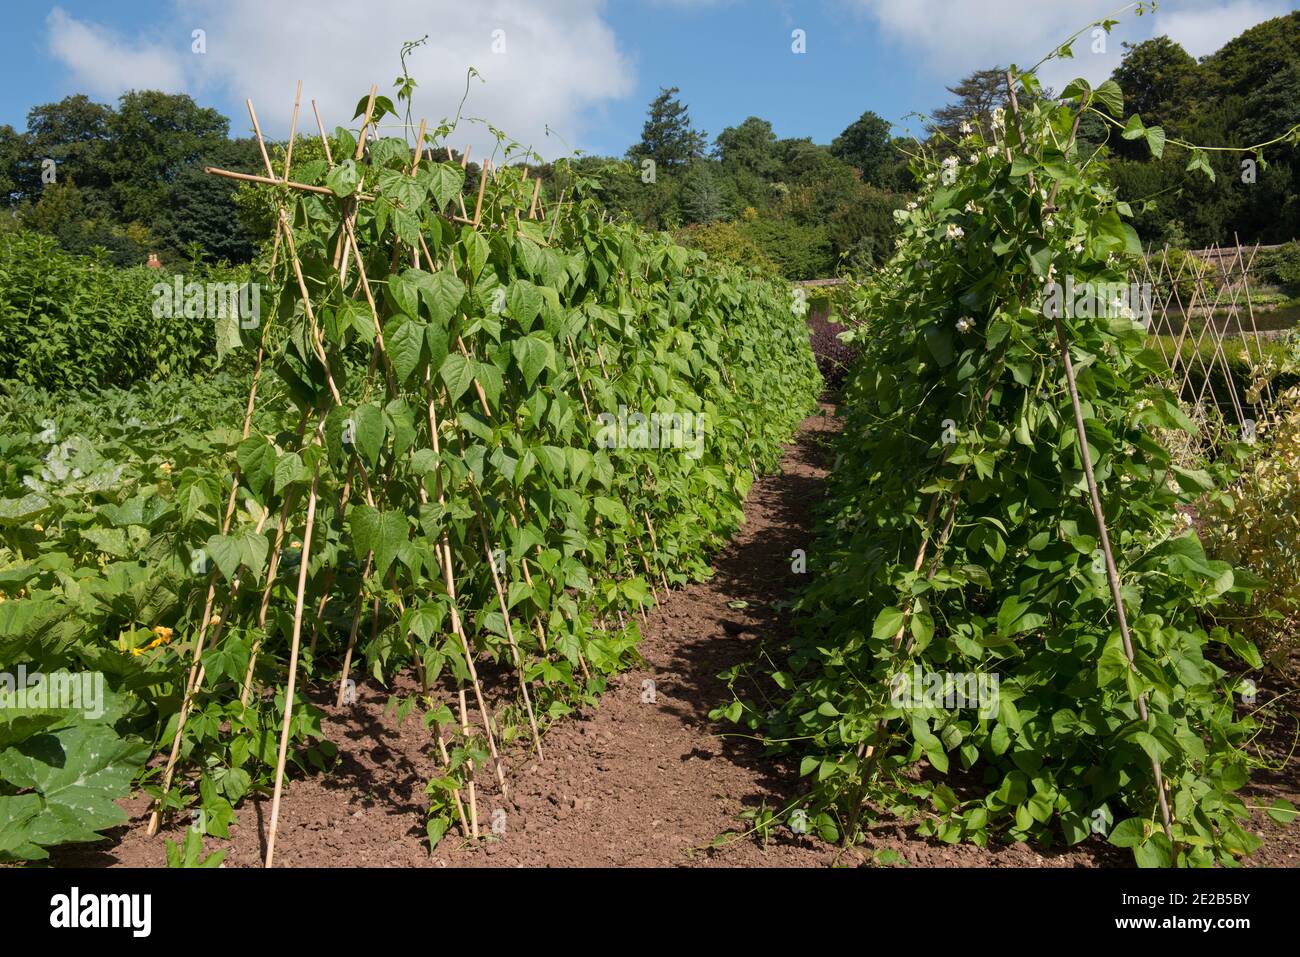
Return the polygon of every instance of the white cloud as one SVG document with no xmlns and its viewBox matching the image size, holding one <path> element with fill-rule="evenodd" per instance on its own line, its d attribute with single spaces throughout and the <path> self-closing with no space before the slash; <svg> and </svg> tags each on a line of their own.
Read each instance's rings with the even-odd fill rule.
<svg viewBox="0 0 1300 957">
<path fill-rule="evenodd" d="M 1272 18 L 1285 15 L 1292 7 L 1284 2 L 1259 2 L 1255 0 L 1238 1 L 1230 4 L 1215 5 L 1202 9 L 1160 8 L 1154 19 L 1154 35 L 1167 35 L 1184 47 L 1191 55 L 1198 58 L 1215 52 L 1228 40 L 1239 35 L 1251 26 Z"/>
<path fill-rule="evenodd" d="M 905 4 L 889 0 L 855 0 L 856 4 L 879 24 L 885 34 L 920 55 L 925 67 L 951 73 L 1015 61 L 1026 67 L 1084 24 L 1113 8 L 1113 0 L 1079 0 L 1063 3 L 1040 0 L 983 0 L 977 4 L 960 0 L 911 0 Z"/>
<path fill-rule="evenodd" d="M 77 20 L 55 6 L 46 17 L 50 53 L 67 67 L 79 90 L 98 97 L 114 97 L 129 88 L 146 88 L 175 92 L 184 88 L 185 74 L 172 51 L 154 44 L 133 42 L 109 30 Z"/>
<path fill-rule="evenodd" d="M 1012 62 L 1027 68 L 1091 20 L 1100 19 L 1118 7 L 1114 0 L 981 0 L 977 3 L 964 0 L 850 0 L 856 8 L 877 22 L 885 36 L 917 56 L 923 69 L 952 83 L 973 70 Z M 1107 78 L 1122 59 L 1122 41 L 1133 43 L 1167 33 L 1197 57 L 1212 52 L 1250 26 L 1286 12 L 1294 5 L 1278 0 L 1169 0 L 1161 3 L 1156 14 L 1139 17 L 1129 10 L 1105 40 L 1105 52 L 1094 52 L 1092 32 L 1086 32 L 1073 44 L 1074 59 L 1050 61 L 1039 74 L 1045 84 L 1059 91 L 1069 79 L 1080 75 L 1095 83 Z"/>
<path fill-rule="evenodd" d="M 157 77 L 182 76 L 184 90 L 209 101 L 222 93 L 238 104 L 252 97 L 265 134 L 287 135 L 296 81 L 304 81 L 304 103 L 299 129 L 316 130 L 309 100 L 317 99 L 326 128 L 350 124 L 357 100 L 376 82 L 382 95 L 393 96 L 392 80 L 400 71 L 398 55 L 402 43 L 428 35 L 428 42 L 408 56 L 408 69 L 418 82 L 413 118 L 427 118 L 431 125 L 454 115 L 465 89 L 467 68 L 474 66 L 484 78 L 472 80 L 465 115 L 483 117 L 510 136 L 550 157 L 569 151 L 557 137 L 545 135 L 548 125 L 573 146 L 581 144 L 584 121 L 604 103 L 633 91 L 632 67 L 603 18 L 601 0 L 369 0 L 174 0 L 168 31 L 181 39 L 174 51 L 134 48 L 104 28 L 60 14 L 60 27 L 71 28 L 105 65 L 97 68 L 100 94 L 156 84 Z M 491 151 L 495 139 L 481 124 L 464 125 L 452 136 L 452 145 L 473 144 L 475 157 Z M 51 39 L 51 49 L 80 82 L 90 83 L 77 59 Z M 190 35 L 195 28 L 206 31 L 206 54 L 190 53 Z M 232 132 L 241 133 L 249 126 L 244 110 L 232 118 Z M 156 72 L 165 63 L 173 74 Z"/>
</svg>

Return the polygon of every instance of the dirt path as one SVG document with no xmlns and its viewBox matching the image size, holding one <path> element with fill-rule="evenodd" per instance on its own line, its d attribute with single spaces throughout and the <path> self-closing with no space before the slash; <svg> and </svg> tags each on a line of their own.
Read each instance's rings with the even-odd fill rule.
<svg viewBox="0 0 1300 957">
<path fill-rule="evenodd" d="M 715 577 L 676 592 L 654 615 L 639 650 L 646 666 L 616 677 L 597 710 L 553 728 L 544 741 L 546 762 L 532 761 L 517 774 L 506 818 L 505 839 L 476 849 L 448 846 L 435 856 L 453 865 L 537 865 L 656 866 L 711 863 L 775 866 L 829 863 L 837 849 L 789 843 L 763 849 L 753 840 L 737 840 L 720 849 L 705 848 L 718 834 L 747 827 L 738 815 L 748 808 L 786 804 L 793 787 L 751 741 L 718 736 L 726 727 L 708 720 L 708 712 L 731 699 L 718 673 L 753 656 L 757 636 L 782 625 L 773 606 L 797 580 L 791 569 L 791 550 L 809 547 L 809 508 L 820 495 L 825 469 L 822 440 L 839 425 L 830 414 L 806 419 L 778 474 L 757 481 L 745 505 L 746 522 L 736 539 L 714 560 Z"/>
<path fill-rule="evenodd" d="M 822 413 L 805 419 L 778 472 L 756 482 L 745 505 L 746 523 L 734 541 L 714 559 L 715 577 L 674 592 L 663 608 L 654 610 L 640 648 L 645 665 L 614 678 L 598 706 L 558 722 L 544 735 L 545 762 L 518 748 L 508 757 L 510 800 L 484 785 L 479 794 L 480 821 L 487 832 L 495 813 L 505 832 L 472 847 L 453 830 L 430 856 L 424 832 L 425 784 L 435 773 L 428 733 L 416 718 L 399 725 L 385 710 L 389 690 L 359 683 L 357 705 L 337 711 L 329 689 L 314 689 L 313 700 L 327 714 L 322 726 L 341 753 L 330 773 L 292 779 L 285 787 L 275 859 L 278 866 L 822 866 L 870 862 L 876 849 L 891 849 L 909 866 L 1129 866 L 1129 854 L 1095 839 L 1070 850 L 1040 853 L 1023 845 L 982 849 L 922 839 L 900 824 L 885 821 L 870 828 L 866 847 L 845 852 L 780 828 L 768 846 L 738 834 L 748 827 L 739 815 L 748 808 L 784 808 L 799 791 L 790 767 L 763 757 L 759 746 L 743 738 L 719 736 L 731 727 L 708 721 L 708 712 L 730 699 L 718 673 L 753 656 L 758 636 L 778 634 L 784 620 L 774 606 L 798 581 L 791 569 L 791 551 L 811 547 L 811 506 L 819 497 L 829 461 L 824 442 L 840 425 L 827 404 Z M 162 840 L 144 837 L 147 801 L 139 796 L 126 804 L 132 823 L 111 833 L 115 844 L 64 850 L 57 862 L 87 866 L 160 866 L 165 862 Z M 240 808 L 230 841 L 209 840 L 209 847 L 227 849 L 226 866 L 261 866 L 270 801 L 251 798 Z M 1253 863 L 1295 867 L 1297 831 L 1262 820 L 1269 842 Z M 1255 793 L 1295 796 L 1294 762 L 1278 776 L 1265 775 Z M 735 836 L 718 848 L 709 844 L 729 831 Z"/>
<path fill-rule="evenodd" d="M 751 743 L 721 738 L 707 713 L 729 698 L 718 673 L 752 655 L 758 634 L 781 625 L 773 606 L 797 580 L 791 569 L 791 550 L 809 547 L 810 510 L 826 473 L 822 442 L 839 425 L 830 405 L 804 421 L 778 472 L 756 482 L 745 505 L 746 523 L 735 540 L 715 560 L 715 577 L 674 592 L 663 608 L 652 611 L 640 649 L 645 666 L 613 678 L 599 705 L 557 723 L 544 735 L 544 762 L 519 749 L 509 758 L 510 800 L 482 786 L 478 814 L 486 832 L 496 810 L 504 811 L 505 833 L 476 847 L 465 844 L 454 830 L 431 857 L 424 834 L 425 785 L 434 772 L 427 732 L 416 718 L 399 725 L 384 709 L 388 690 L 359 682 L 357 705 L 337 712 L 329 694 L 311 695 L 326 714 L 322 726 L 341 751 L 331 773 L 295 778 L 285 785 L 275 860 L 280 866 L 506 866 L 742 864 L 767 865 L 829 863 L 838 852 L 805 839 L 763 849 L 752 840 L 737 840 L 723 848 L 692 852 L 725 832 L 746 827 L 738 815 L 746 808 L 787 800 L 795 785 Z M 132 824 L 110 833 L 116 844 L 67 852 L 61 864 L 159 866 L 164 863 L 163 840 L 144 836 L 147 799 L 139 796 L 126 803 Z M 250 799 L 239 809 L 230 841 L 209 840 L 209 847 L 227 849 L 226 866 L 259 866 L 263 854 L 270 801 Z"/>
</svg>

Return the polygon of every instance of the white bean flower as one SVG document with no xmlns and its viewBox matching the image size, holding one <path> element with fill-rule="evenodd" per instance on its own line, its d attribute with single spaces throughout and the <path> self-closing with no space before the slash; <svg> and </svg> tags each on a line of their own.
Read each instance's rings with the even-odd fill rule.
<svg viewBox="0 0 1300 957">
<path fill-rule="evenodd" d="M 969 317 L 962 317 L 957 321 L 956 326 L 959 332 L 964 334 L 970 332 L 975 326 L 974 320 Z"/>
<path fill-rule="evenodd" d="M 964 230 L 956 224 L 951 223 L 947 225 L 946 234 L 948 239 L 956 239 L 964 237 Z"/>
<path fill-rule="evenodd" d="M 1005 123 L 1005 111 L 1003 107 L 998 107 L 993 110 L 992 117 L 992 124 L 994 128 L 1002 128 Z"/>
<path fill-rule="evenodd" d="M 972 133 L 973 129 L 970 123 L 966 121 L 963 121 L 960 126 L 960 133 L 964 135 L 968 135 Z"/>
<path fill-rule="evenodd" d="M 1082 242 L 1074 244 L 1073 251 L 1076 255 L 1081 255 L 1084 251 L 1084 246 Z"/>
<path fill-rule="evenodd" d="M 983 212 L 983 208 L 972 200 L 968 200 L 964 208 L 965 212 L 973 214 L 980 214 Z"/>
</svg>

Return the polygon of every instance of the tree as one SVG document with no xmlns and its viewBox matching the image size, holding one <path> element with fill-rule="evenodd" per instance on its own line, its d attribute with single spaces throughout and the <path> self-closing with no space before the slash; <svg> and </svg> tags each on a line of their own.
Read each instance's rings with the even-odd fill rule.
<svg viewBox="0 0 1300 957">
<path fill-rule="evenodd" d="M 751 115 L 740 125 L 724 129 L 715 140 L 714 154 L 730 174 L 747 173 L 769 182 L 781 178 L 781 161 L 777 148 L 777 139 L 770 122 Z"/>
<path fill-rule="evenodd" d="M 189 95 L 163 93 L 156 91 L 131 91 L 121 96 L 118 108 L 109 121 L 108 166 L 113 175 L 112 192 L 115 206 L 123 219 L 153 224 L 161 219 L 170 195 L 170 187 L 185 167 L 196 165 L 203 157 L 219 151 L 226 142 L 230 122 L 215 109 L 199 107 Z"/>
<path fill-rule="evenodd" d="M 1129 47 L 1114 77 L 1124 91 L 1127 109 L 1140 113 L 1148 125 L 1160 124 L 1173 134 L 1195 143 L 1242 146 L 1275 138 L 1300 122 L 1300 14 L 1291 14 L 1256 25 L 1197 63 L 1180 47 L 1163 36 Z M 1119 158 L 1111 163 L 1120 197 L 1135 204 L 1135 226 L 1144 242 L 1161 243 L 1182 238 L 1193 246 L 1232 240 L 1274 242 L 1292 238 L 1300 227 L 1300 150 L 1295 145 L 1277 144 L 1264 151 L 1267 164 L 1230 154 L 1212 153 L 1208 159 L 1218 178 L 1213 183 L 1200 176 L 1188 176 L 1181 160 L 1151 161 L 1141 141 L 1125 141 L 1111 132 L 1108 144 Z M 1246 176 L 1241 163 L 1256 164 Z M 1153 205 L 1137 202 L 1155 196 Z"/>
<path fill-rule="evenodd" d="M 797 280 L 832 276 L 836 265 L 831 243 L 825 225 L 800 225 L 786 219 L 758 219 L 740 226 L 741 232 L 758 246 L 778 267 L 782 276 L 788 279 Z"/>
<path fill-rule="evenodd" d="M 947 88 L 957 101 L 934 111 L 929 131 L 955 141 L 961 137 L 960 128 L 965 121 L 979 126 L 987 132 L 995 108 L 1004 108 L 1008 102 L 1004 67 L 974 71 L 956 85 Z"/>
<path fill-rule="evenodd" d="M 717 181 L 708 161 L 696 160 L 689 165 L 682 179 L 681 201 L 682 211 L 688 223 L 695 224 L 709 223 L 721 218 L 723 214 L 722 200 Z"/>
<path fill-rule="evenodd" d="M 43 190 L 35 203 L 25 203 L 21 211 L 21 222 L 25 228 L 51 235 L 59 236 L 75 229 L 86 221 L 84 194 L 72 181 L 62 183 L 51 183 Z"/>
<path fill-rule="evenodd" d="M 1216 92 L 1227 92 L 1248 96 L 1263 88 L 1272 77 L 1296 64 L 1300 43 L 1300 12 L 1293 13 L 1262 22 L 1229 41 L 1215 53 L 1203 61 L 1207 75 L 1217 88 Z"/>
<path fill-rule="evenodd" d="M 1199 79 L 1197 61 L 1178 44 L 1165 35 L 1136 44 L 1124 43 L 1125 52 L 1121 63 L 1111 75 L 1124 93 L 1126 111 L 1139 113 L 1146 125 L 1162 125 L 1168 129 L 1176 123 L 1194 93 Z"/>
<path fill-rule="evenodd" d="M 894 210 L 903 208 L 907 197 L 862 185 L 853 198 L 837 209 L 827 218 L 828 230 L 835 254 L 843 265 L 856 272 L 865 272 L 887 260 L 894 250 L 894 239 L 898 231 L 898 225 L 893 215 Z"/>
<path fill-rule="evenodd" d="M 190 166 L 183 169 L 172 186 L 170 202 L 165 216 L 158 226 L 158 231 L 168 249 L 176 252 L 196 243 L 203 248 L 206 258 L 236 263 L 250 261 L 256 252 L 254 238 L 242 223 L 234 199 L 237 188 L 231 181 L 205 174 L 199 166 Z"/>
<path fill-rule="evenodd" d="M 144 261 L 146 251 L 155 245 L 149 229 L 137 222 L 123 226 L 109 217 L 96 215 L 88 206 L 84 192 L 72 181 L 50 183 L 43 188 L 36 202 L 25 201 L 18 209 L 18 221 L 24 228 L 55 237 L 66 251 L 81 255 L 92 255 L 104 250 L 107 261 L 118 266 L 138 265 Z"/>
<path fill-rule="evenodd" d="M 16 194 L 17 182 L 15 177 L 16 167 L 25 147 L 24 139 L 11 125 L 0 125 L 0 206 L 9 206 Z"/>
<path fill-rule="evenodd" d="M 835 138 L 830 147 L 830 154 L 860 171 L 865 182 L 880 185 L 880 174 L 893 157 L 889 123 L 872 111 L 866 111 Z"/>
<path fill-rule="evenodd" d="M 779 274 L 779 268 L 735 222 L 713 222 L 715 223 L 688 226 L 676 233 L 674 238 L 684 245 L 704 251 L 711 260 L 739 265 L 775 274 Z"/>
<path fill-rule="evenodd" d="M 107 164 L 106 149 L 110 135 L 109 122 L 113 114 L 111 107 L 93 102 L 85 95 L 74 95 L 55 103 L 36 106 L 28 112 L 25 142 L 15 162 L 14 177 L 20 197 L 36 202 L 44 186 L 49 184 L 42 179 L 46 160 L 53 160 L 54 181 L 61 183 L 75 182 L 85 193 L 85 199 L 90 206 L 101 207 L 107 203 L 105 192 L 113 179 Z"/>
<path fill-rule="evenodd" d="M 1263 22 L 1242 33 L 1204 61 L 1201 68 L 1209 94 L 1217 99 L 1232 99 L 1235 104 L 1239 103 L 1242 113 L 1240 124 L 1245 139 L 1252 142 L 1272 138 L 1300 123 L 1300 12 Z"/>
<path fill-rule="evenodd" d="M 641 141 L 629 150 L 629 157 L 637 160 L 652 158 L 657 166 L 669 171 L 683 167 L 692 159 L 703 156 L 707 143 L 707 134 L 692 127 L 687 107 L 675 97 L 680 92 L 677 87 L 662 88 L 659 96 L 651 103 L 643 129 Z"/>
</svg>

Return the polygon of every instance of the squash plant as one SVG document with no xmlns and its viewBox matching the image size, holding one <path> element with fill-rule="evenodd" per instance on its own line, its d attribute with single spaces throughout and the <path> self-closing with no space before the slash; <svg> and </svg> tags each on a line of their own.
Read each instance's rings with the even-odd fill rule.
<svg viewBox="0 0 1300 957">
<path fill-rule="evenodd" d="M 1230 655 L 1258 668 L 1255 647 L 1225 628 L 1203 626 L 1203 613 L 1244 597 L 1255 580 L 1208 556 L 1180 511 L 1216 484 L 1210 468 L 1175 466 L 1155 431 L 1193 429 L 1176 398 L 1158 382 L 1165 368 L 1132 312 L 1117 308 L 1060 315 L 1060 337 L 1049 304 L 1054 283 L 1124 284 L 1142 248 L 1104 173 L 1104 148 L 1087 152 L 1075 137 L 1083 114 L 1093 114 L 1146 141 L 1156 156 L 1166 147 L 1163 131 L 1123 117 L 1122 94 L 1112 81 L 1094 89 L 1080 79 L 1049 100 L 1032 71 L 1007 76 L 1014 108 L 996 111 L 988 136 L 971 126 L 942 164 L 922 155 L 913 166 L 924 189 L 902 218 L 897 253 L 858 294 L 856 313 L 871 318 L 845 337 L 862 350 L 841 407 L 845 420 L 816 549 L 809 552 L 811 582 L 797 604 L 803 627 L 776 670 L 763 669 L 781 690 L 776 707 L 747 695 L 722 712 L 764 733 L 777 753 L 796 753 L 809 786 L 807 817 L 824 839 L 860 840 L 862 813 L 889 813 L 919 820 L 919 832 L 948 842 L 1004 839 L 1076 844 L 1095 834 L 1132 851 L 1139 865 L 1229 865 L 1260 843 L 1244 825 L 1250 810 L 1237 792 L 1247 779 L 1252 719 L 1233 709 L 1239 682 L 1214 661 Z M 1060 343 L 1068 343 L 1082 419 L 1135 652 L 1130 666 L 1110 589 Z M 934 690 L 933 674 L 993 692 L 976 700 L 899 694 L 919 677 Z"/>
</svg>

